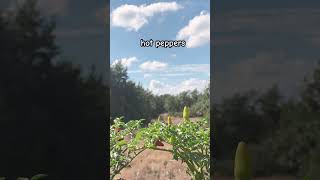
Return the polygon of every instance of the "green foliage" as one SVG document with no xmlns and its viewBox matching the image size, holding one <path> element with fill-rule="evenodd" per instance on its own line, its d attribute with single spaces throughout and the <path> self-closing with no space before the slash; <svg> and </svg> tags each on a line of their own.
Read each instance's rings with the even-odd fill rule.
<svg viewBox="0 0 320 180">
<path fill-rule="evenodd" d="M 163 103 L 162 99 L 158 97 L 153 95 L 152 93 L 148 91 L 143 89 L 142 85 L 137 85 L 132 81 L 128 80 L 127 69 L 120 63 L 111 66 L 111 90 L 110 95 L 111 113 L 111 117 L 123 116 L 127 119 L 135 119 L 143 117 L 145 119 L 149 121 L 153 118 L 157 117 L 161 113 L 165 112 Z"/>
<path fill-rule="evenodd" d="M 233 156 L 233 151 L 239 141 L 246 141 L 250 146 L 250 152 L 252 152 L 253 175 L 258 176 L 264 176 L 280 174 L 289 175 L 293 175 L 299 177 L 306 174 L 312 179 L 319 179 L 320 175 L 314 172 L 319 172 L 320 166 L 315 159 L 319 153 L 320 121 L 320 68 L 318 67 L 310 78 L 305 82 L 305 86 L 298 97 L 283 99 L 276 85 L 264 92 L 251 91 L 235 95 L 231 97 L 223 99 L 219 104 L 213 104 L 213 109 L 215 128 L 216 156 L 220 158 L 216 160 L 216 166 L 215 170 L 219 172 L 224 172 L 230 175 L 229 163 Z"/>
<path fill-rule="evenodd" d="M 320 177 L 320 150 L 319 145 L 314 151 L 313 149 L 309 158 L 306 162 L 306 169 L 304 170 L 304 174 L 307 174 L 309 178 L 309 179 L 313 180 L 314 179 L 319 179 Z"/>
<path fill-rule="evenodd" d="M 0 147 L 0 168 L 2 173 L 11 175 L 20 174 L 27 174 L 37 171 L 45 171 L 52 172 L 49 179 L 59 179 L 63 177 L 67 179 L 99 179 L 102 173 L 97 167 L 103 167 L 103 158 L 97 158 L 97 154 L 103 154 L 105 148 L 103 143 L 105 126 L 102 120 L 109 110 L 107 96 L 108 90 L 101 76 L 94 74 L 84 75 L 79 67 L 63 59 L 55 40 L 55 23 L 47 17 L 42 16 L 35 1 L 34 0 L 17 1 L 13 2 L 9 12 L 0 11 L 0 37 L 1 41 L 0 62 L 0 141 L 6 145 Z"/>
<path fill-rule="evenodd" d="M 129 121 L 128 123 L 124 123 L 122 118 L 118 118 L 114 120 L 114 124 L 110 128 L 110 149 L 111 147 L 110 156 L 111 157 L 110 166 L 111 178 L 113 178 L 125 167 L 129 165 L 129 164 L 135 157 L 146 149 L 150 149 L 169 152 L 172 153 L 175 160 L 180 160 L 188 165 L 187 172 L 192 178 L 196 180 L 209 179 L 210 157 L 210 133 L 208 125 L 208 119 L 201 119 L 196 122 L 186 121 L 180 124 L 176 124 L 168 125 L 165 123 L 158 121 L 151 123 L 149 123 L 147 127 L 141 129 L 141 120 Z M 155 142 L 158 141 L 162 141 L 172 145 L 172 149 L 166 149 L 158 148 Z M 121 131 L 117 133 L 113 130 L 116 128 L 121 128 Z M 125 136 L 130 136 L 129 140 L 122 140 Z"/>
<path fill-rule="evenodd" d="M 206 88 L 202 94 L 199 94 L 196 90 L 190 93 L 193 98 L 194 102 L 191 106 L 190 111 L 190 116 L 204 116 L 210 118 L 210 98 L 210 90 L 209 88 L 210 87 Z"/>
<path fill-rule="evenodd" d="M 301 179 L 304 180 L 312 180 L 307 176 L 305 176 Z"/>
<path fill-rule="evenodd" d="M 132 160 L 139 154 L 145 149 L 140 149 L 136 147 L 137 145 L 137 141 L 132 137 L 136 137 L 137 131 L 141 126 L 141 124 L 142 120 L 133 120 L 126 123 L 123 122 L 123 118 L 117 118 L 114 120 L 114 124 L 110 127 L 110 171 L 111 179 L 113 179 L 115 175 L 117 175 L 123 168 L 127 167 Z M 125 136 L 130 138 L 129 142 L 128 142 L 124 140 Z M 122 129 L 119 131 L 117 130 Z"/>
</svg>

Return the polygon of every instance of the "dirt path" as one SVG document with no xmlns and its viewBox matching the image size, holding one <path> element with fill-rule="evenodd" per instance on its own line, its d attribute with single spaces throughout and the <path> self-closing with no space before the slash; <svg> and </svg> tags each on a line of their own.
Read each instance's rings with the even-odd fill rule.
<svg viewBox="0 0 320 180">
<path fill-rule="evenodd" d="M 132 167 L 122 170 L 120 175 L 115 177 L 116 179 L 121 177 L 126 180 L 150 180 L 148 179 L 155 180 L 188 180 L 191 178 L 185 173 L 186 167 L 178 161 L 172 160 L 172 156 L 169 152 L 146 150 L 137 157 L 137 158 L 132 161 L 131 166 Z M 165 143 L 164 148 L 169 149 L 172 147 Z"/>
</svg>

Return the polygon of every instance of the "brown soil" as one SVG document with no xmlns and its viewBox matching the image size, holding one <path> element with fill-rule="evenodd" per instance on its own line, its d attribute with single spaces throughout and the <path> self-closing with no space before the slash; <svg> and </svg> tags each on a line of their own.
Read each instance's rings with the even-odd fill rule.
<svg viewBox="0 0 320 180">
<path fill-rule="evenodd" d="M 180 162 L 182 161 L 177 161 L 172 159 L 172 155 L 168 152 L 150 150 L 146 150 L 137 157 L 137 158 L 133 160 L 130 167 L 122 170 L 120 175 L 116 176 L 116 179 L 120 178 L 120 177 L 126 180 L 150 180 L 148 179 L 157 180 L 179 180 L 177 179 L 185 180 L 189 180 L 190 178 L 188 174 L 185 173 L 186 169 L 185 165 Z M 160 148 L 171 149 L 170 145 L 164 143 L 164 146 Z"/>
</svg>

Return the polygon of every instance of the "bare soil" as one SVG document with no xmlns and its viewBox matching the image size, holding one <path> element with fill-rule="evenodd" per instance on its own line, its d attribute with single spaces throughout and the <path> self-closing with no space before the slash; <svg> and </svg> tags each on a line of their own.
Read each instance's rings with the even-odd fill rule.
<svg viewBox="0 0 320 180">
<path fill-rule="evenodd" d="M 146 150 L 137 157 L 137 158 L 133 160 L 130 167 L 122 170 L 120 175 L 116 176 L 116 179 L 120 178 L 120 177 L 126 180 L 177 180 L 179 179 L 184 180 L 188 180 L 190 179 L 189 175 L 185 173 L 186 169 L 185 165 L 181 163 L 181 161 L 172 160 L 172 155 L 168 152 L 150 150 Z M 164 143 L 163 148 L 170 149 L 170 145 Z"/>
</svg>

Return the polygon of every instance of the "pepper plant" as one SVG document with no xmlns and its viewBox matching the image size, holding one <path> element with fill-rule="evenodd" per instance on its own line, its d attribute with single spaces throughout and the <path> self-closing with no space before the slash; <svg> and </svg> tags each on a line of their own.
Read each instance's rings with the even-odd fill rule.
<svg viewBox="0 0 320 180">
<path fill-rule="evenodd" d="M 194 122 L 190 121 L 188 115 L 190 113 L 184 113 L 184 121 L 179 124 L 173 124 L 170 116 L 169 115 L 167 123 L 160 121 L 160 118 L 156 121 L 147 125 L 149 126 L 141 128 L 142 120 L 133 120 L 126 123 L 123 122 L 123 118 L 116 118 L 113 125 L 110 128 L 110 176 L 112 180 L 125 167 L 129 166 L 130 162 L 142 152 L 147 149 L 170 152 L 175 160 L 180 160 L 187 165 L 187 173 L 195 180 L 200 180 L 209 179 L 210 157 L 210 133 L 208 123 L 208 119 L 203 118 Z M 162 141 L 173 146 L 170 149 L 162 148 L 163 144 Z"/>
</svg>

